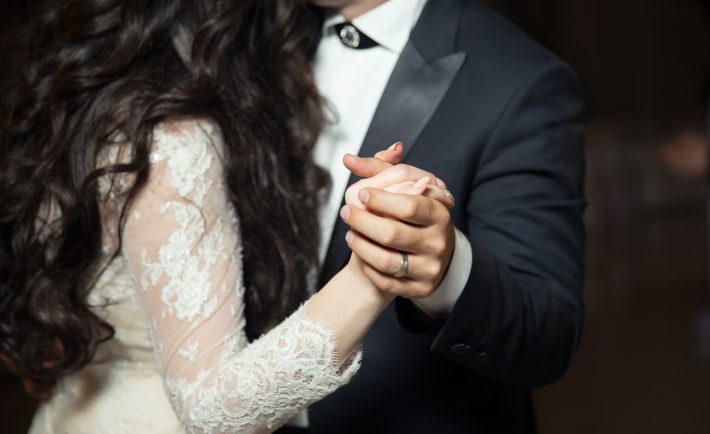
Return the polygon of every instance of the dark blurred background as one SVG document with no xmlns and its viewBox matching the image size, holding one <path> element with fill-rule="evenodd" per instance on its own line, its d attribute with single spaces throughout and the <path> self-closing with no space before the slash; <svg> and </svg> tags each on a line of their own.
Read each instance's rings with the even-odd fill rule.
<svg viewBox="0 0 710 434">
<path fill-rule="evenodd" d="M 588 232 L 586 302 L 586 319 L 581 347 L 567 375 L 562 380 L 535 393 L 540 434 L 710 433 L 710 293 L 708 289 L 708 99 L 710 95 L 710 1 L 694 0 L 484 0 L 575 67 L 586 89 L 588 106 L 587 129 L 587 193 L 590 204 L 586 214 Z M 18 381 L 0 370 L 0 406 L 3 416 L 1 432 L 9 434 L 25 433 L 35 404 L 24 394 Z M 28 2 L 5 0 L 0 1 L 0 44 L 8 39 L 8 22 L 19 19 Z"/>
</svg>

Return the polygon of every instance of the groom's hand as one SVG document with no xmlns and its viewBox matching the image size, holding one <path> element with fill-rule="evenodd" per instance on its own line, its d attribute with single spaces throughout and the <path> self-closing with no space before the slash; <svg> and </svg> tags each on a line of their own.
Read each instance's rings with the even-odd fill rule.
<svg viewBox="0 0 710 434">
<path fill-rule="evenodd" d="M 444 193 L 445 185 L 438 178 L 434 185 L 424 186 L 423 194 L 416 194 L 385 191 L 381 182 L 374 182 L 379 174 L 384 179 L 392 165 L 382 160 L 382 155 L 378 154 L 375 159 L 360 159 L 356 157 L 345 157 L 344 164 L 357 175 L 374 179 L 362 182 L 364 187 L 355 192 L 364 209 L 353 205 L 352 199 L 341 211 L 341 217 L 352 227 L 346 238 L 351 249 L 365 263 L 364 272 L 378 288 L 408 298 L 418 298 L 430 296 L 441 282 L 450 263 L 454 248 L 454 228 L 447 208 L 454 205 Z M 406 275 L 400 278 L 394 277 L 400 269 L 402 258 L 401 252 L 407 253 L 409 263 Z M 407 165 L 404 169 L 416 174 L 427 173 Z M 379 188 L 367 187 L 368 181 L 373 181 Z"/>
<path fill-rule="evenodd" d="M 374 157 L 368 157 L 364 158 L 349 154 L 346 154 L 343 159 L 344 165 L 353 173 L 357 176 L 364 178 L 370 178 L 395 165 L 399 163 L 403 154 L 403 147 L 401 143 L 397 142 L 385 150 L 376 153 Z"/>
<path fill-rule="evenodd" d="M 454 227 L 447 207 L 437 200 L 421 195 L 393 193 L 374 188 L 364 188 L 358 196 L 367 209 L 362 209 L 348 204 L 341 210 L 341 216 L 352 229 L 346 236 L 346 240 L 353 252 L 365 262 L 364 272 L 378 288 L 408 298 L 418 298 L 430 296 L 441 282 L 450 264 L 455 244 Z M 404 277 L 394 277 L 400 269 L 403 252 L 408 254 L 408 268 Z"/>
</svg>

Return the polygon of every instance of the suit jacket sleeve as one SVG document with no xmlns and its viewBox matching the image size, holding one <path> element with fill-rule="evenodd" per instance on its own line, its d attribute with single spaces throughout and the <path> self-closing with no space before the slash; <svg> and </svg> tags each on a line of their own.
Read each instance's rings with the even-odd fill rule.
<svg viewBox="0 0 710 434">
<path fill-rule="evenodd" d="M 399 298 L 397 305 L 398 316 L 404 327 L 417 333 L 437 327 L 431 346 L 432 350 L 490 378 L 521 388 L 534 388 L 553 381 L 562 375 L 578 345 L 583 314 L 582 296 L 584 232 L 582 218 L 583 132 L 580 120 L 583 106 L 580 86 L 573 72 L 565 65 L 555 60 L 541 67 L 520 84 L 502 113 L 478 161 L 466 205 L 467 221 L 464 229 L 473 248 L 473 262 L 467 285 L 444 324 L 432 324 L 408 301 Z"/>
</svg>

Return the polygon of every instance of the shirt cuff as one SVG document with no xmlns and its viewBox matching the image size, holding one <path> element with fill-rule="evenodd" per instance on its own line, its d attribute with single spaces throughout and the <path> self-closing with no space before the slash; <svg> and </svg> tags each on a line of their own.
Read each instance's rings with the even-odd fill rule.
<svg viewBox="0 0 710 434">
<path fill-rule="evenodd" d="M 469 277 L 473 260 L 473 254 L 471 245 L 466 236 L 455 227 L 455 241 L 454 250 L 450 264 L 446 274 L 437 288 L 430 296 L 416 299 L 412 299 L 413 304 L 425 313 L 432 317 L 436 317 L 451 313 L 454 306 L 465 287 Z"/>
</svg>

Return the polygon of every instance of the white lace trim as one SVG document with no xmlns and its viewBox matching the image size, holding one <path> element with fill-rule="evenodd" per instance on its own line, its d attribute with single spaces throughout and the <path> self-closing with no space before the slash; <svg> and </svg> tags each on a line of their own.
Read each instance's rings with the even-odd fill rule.
<svg viewBox="0 0 710 434">
<path fill-rule="evenodd" d="M 349 381 L 359 368 L 362 354 L 358 351 L 341 372 L 334 367 L 337 362 L 337 350 L 333 332 L 322 326 L 304 318 L 300 310 L 263 337 L 242 349 L 236 344 L 220 358 L 219 368 L 214 372 L 202 371 L 195 381 L 191 382 L 183 378 L 167 382 L 166 387 L 176 407 L 184 410 L 179 416 L 189 428 L 189 432 L 197 434 L 247 432 L 251 429 L 265 427 L 271 430 L 286 422 L 300 410 L 325 396 Z"/>
</svg>

